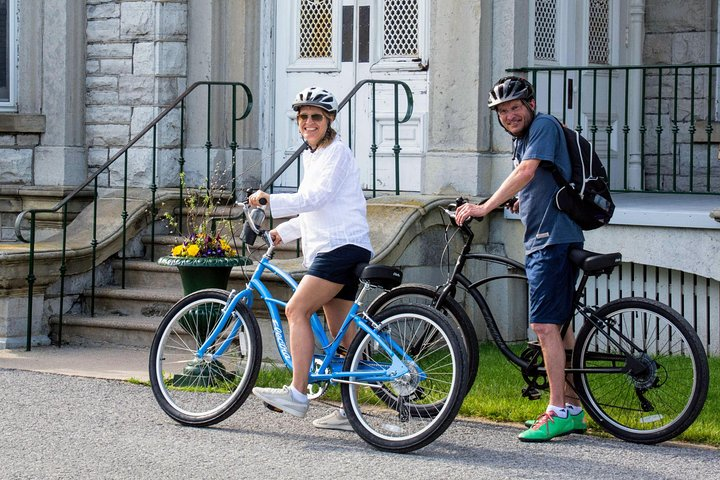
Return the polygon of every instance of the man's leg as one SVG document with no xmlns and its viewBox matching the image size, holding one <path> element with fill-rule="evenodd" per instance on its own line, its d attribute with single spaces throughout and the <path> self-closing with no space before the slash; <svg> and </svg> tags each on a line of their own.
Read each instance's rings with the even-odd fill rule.
<svg viewBox="0 0 720 480">
<path fill-rule="evenodd" d="M 537 334 L 541 347 L 549 384 L 550 395 L 549 402 L 551 406 L 564 407 L 565 403 L 565 375 L 564 371 L 566 363 L 565 347 L 560 334 L 560 325 L 552 324 L 532 323 L 533 331 Z"/>
</svg>

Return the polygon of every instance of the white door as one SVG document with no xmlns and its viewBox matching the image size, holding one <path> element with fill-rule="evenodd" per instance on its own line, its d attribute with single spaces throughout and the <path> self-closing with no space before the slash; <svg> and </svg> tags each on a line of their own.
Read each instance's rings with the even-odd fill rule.
<svg viewBox="0 0 720 480">
<path fill-rule="evenodd" d="M 530 48 L 529 64 L 536 67 L 605 66 L 624 64 L 626 53 L 622 39 L 626 29 L 627 2 L 612 2 L 608 0 L 535 0 L 532 4 Z M 609 168 L 611 176 L 611 185 L 622 185 L 622 168 L 617 157 L 618 134 L 622 134 L 624 99 L 625 76 L 602 69 L 595 71 L 586 69 L 582 75 L 576 70 L 554 72 L 550 75 L 537 75 L 536 84 L 539 99 L 550 99 L 550 105 L 538 104 L 538 110 L 552 113 L 572 128 L 580 127 L 584 135 L 592 141 L 590 125 L 595 124 L 597 128 L 593 145 Z M 607 134 L 607 124 L 611 125 L 611 135 Z M 609 100 L 607 92 L 612 92 Z"/>
<path fill-rule="evenodd" d="M 413 114 L 410 120 L 399 126 L 396 139 L 394 116 L 394 89 L 392 85 L 376 85 L 374 100 L 372 85 L 365 85 L 341 111 L 334 125 L 345 143 L 351 147 L 361 167 L 363 187 L 367 189 L 388 190 L 395 188 L 395 150 L 400 146 L 400 189 L 404 191 L 420 191 L 420 158 L 424 152 L 425 138 L 423 119 L 427 111 L 427 76 L 423 57 L 426 1 L 419 0 L 280 0 L 277 5 L 275 143 L 273 159 L 273 173 L 302 144 L 291 105 L 297 92 L 309 86 L 317 86 L 329 90 L 341 101 L 361 80 L 399 80 L 407 83 L 413 92 Z M 293 166 L 275 184 L 275 188 L 294 188 L 298 185 L 299 167 Z M 407 109 L 404 90 L 400 87 L 399 117 L 404 118 Z M 375 104 L 374 123 L 371 115 Z"/>
</svg>

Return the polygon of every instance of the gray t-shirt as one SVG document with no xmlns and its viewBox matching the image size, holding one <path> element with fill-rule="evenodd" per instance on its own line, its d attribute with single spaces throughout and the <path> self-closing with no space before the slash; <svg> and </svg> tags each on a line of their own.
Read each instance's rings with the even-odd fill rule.
<svg viewBox="0 0 720 480">
<path fill-rule="evenodd" d="M 526 254 L 539 250 L 549 245 L 579 242 L 585 242 L 581 228 L 555 206 L 554 197 L 558 187 L 549 168 L 542 168 L 553 162 L 565 178 L 570 179 L 570 161 L 561 127 L 557 120 L 549 115 L 537 113 L 526 135 L 515 140 L 515 162 L 533 159 L 542 160 L 532 181 L 519 192 L 521 220 L 526 229 L 524 243 Z"/>
</svg>

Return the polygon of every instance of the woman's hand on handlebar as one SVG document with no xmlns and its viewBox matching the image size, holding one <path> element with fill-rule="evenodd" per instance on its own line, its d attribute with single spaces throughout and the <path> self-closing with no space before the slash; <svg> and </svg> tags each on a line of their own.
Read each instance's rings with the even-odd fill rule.
<svg viewBox="0 0 720 480">
<path fill-rule="evenodd" d="M 281 245 L 279 244 L 283 243 L 282 239 L 278 232 L 274 229 L 269 232 L 272 242 L 274 246 Z"/>
<path fill-rule="evenodd" d="M 270 195 L 260 190 L 257 190 L 248 197 L 248 202 L 251 207 L 256 207 L 263 206 L 269 204 L 269 199 Z"/>
</svg>

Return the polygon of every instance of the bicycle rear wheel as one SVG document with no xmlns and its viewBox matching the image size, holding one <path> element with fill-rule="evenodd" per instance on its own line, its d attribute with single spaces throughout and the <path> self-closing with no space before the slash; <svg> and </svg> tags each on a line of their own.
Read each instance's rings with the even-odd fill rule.
<svg viewBox="0 0 720 480">
<path fill-rule="evenodd" d="M 465 362 L 468 373 L 468 380 L 464 391 L 465 395 L 473 385 L 477 373 L 479 362 L 479 346 L 476 332 L 471 320 L 461 305 L 452 297 L 446 297 L 441 305 L 435 305 L 439 294 L 436 289 L 426 285 L 418 284 L 404 284 L 387 291 L 374 300 L 366 309 L 366 313 L 372 318 L 379 312 L 392 306 L 401 305 L 426 305 L 437 309 L 459 327 L 463 345 L 466 351 Z"/>
<path fill-rule="evenodd" d="M 368 378 L 348 377 L 349 383 L 341 384 L 341 394 L 344 407 L 352 427 L 366 442 L 381 450 L 406 453 L 427 445 L 443 433 L 455 417 L 462 403 L 467 372 L 463 364 L 463 352 L 460 340 L 446 318 L 431 308 L 419 305 L 406 305 L 387 308 L 372 319 L 378 325 L 375 329 L 376 334 L 391 344 L 394 352 L 410 372 L 391 381 L 379 381 Z M 372 335 L 360 330 L 350 346 L 344 367 L 345 371 L 356 372 L 388 368 L 393 360 Z M 432 408 L 432 415 L 418 413 Z M 412 348 L 416 353 L 407 355 Z"/>
<path fill-rule="evenodd" d="M 209 289 L 193 293 L 183 298 L 168 311 L 155 334 L 151 347 L 149 363 L 150 381 L 153 393 L 162 410 L 179 423 L 192 426 L 209 426 L 224 420 L 234 413 L 247 398 L 256 380 L 261 364 L 261 342 L 260 331 L 253 314 L 242 304 L 237 305 L 221 334 L 203 357 L 198 359 L 197 352 L 219 321 L 227 304 L 228 291 Z M 237 325 L 239 330 L 227 349 L 221 355 L 215 355 L 221 345 Z"/>
<path fill-rule="evenodd" d="M 573 355 L 573 368 L 627 368 L 626 372 L 604 373 L 574 373 L 574 383 L 589 415 L 603 428 L 618 438 L 631 442 L 651 444 L 672 439 L 687 429 L 698 416 L 706 399 L 709 381 L 709 368 L 704 349 L 696 333 L 681 315 L 669 307 L 653 300 L 642 298 L 624 298 L 609 303 L 598 310 L 596 316 L 603 320 L 602 330 L 586 321 L 579 331 Z M 632 356 L 633 362 L 626 361 L 624 352 Z"/>
</svg>

